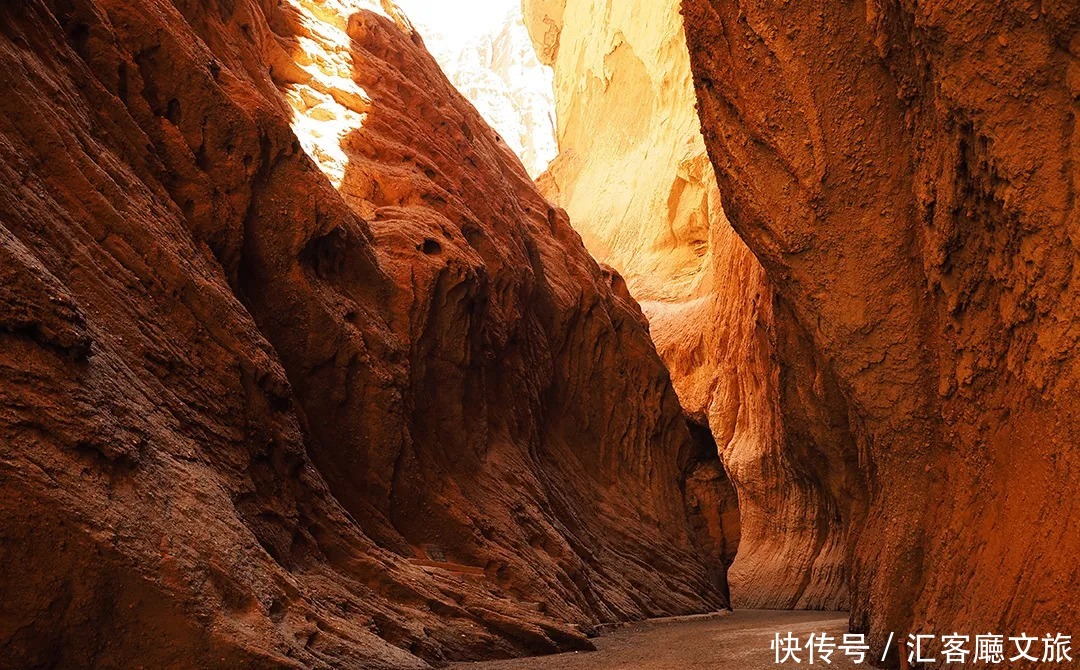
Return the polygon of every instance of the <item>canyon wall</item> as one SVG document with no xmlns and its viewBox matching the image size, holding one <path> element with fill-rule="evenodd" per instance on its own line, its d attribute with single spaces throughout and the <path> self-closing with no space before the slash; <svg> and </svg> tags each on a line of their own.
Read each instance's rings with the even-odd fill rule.
<svg viewBox="0 0 1080 670">
<path fill-rule="evenodd" d="M 1065 631 L 1079 619 L 1080 549 L 1076 434 L 1080 434 L 1080 266 L 1077 262 L 1080 69 L 1080 6 L 1070 1 L 1022 2 L 872 0 L 866 3 L 794 0 L 783 7 L 757 0 L 683 0 L 688 40 L 705 137 L 730 221 L 763 264 L 776 293 L 791 307 L 786 321 L 803 330 L 821 368 L 834 376 L 849 418 L 869 496 L 850 540 L 853 624 L 882 646 L 889 632 Z"/>
<path fill-rule="evenodd" d="M 787 309 L 772 293 L 760 264 L 728 223 L 701 132 L 678 0 L 637 0 L 615 3 L 598 0 L 524 0 L 525 16 L 540 57 L 554 68 L 560 154 L 537 183 L 549 198 L 565 208 L 594 256 L 618 269 L 649 318 L 652 337 L 671 374 L 681 402 L 691 422 L 712 432 L 712 454 L 701 451 L 701 476 L 726 473 L 737 491 L 739 515 L 729 512 L 724 533 L 733 562 L 727 575 L 735 607 L 845 608 L 847 601 L 844 543 L 848 516 L 839 498 L 859 498 L 861 485 L 842 403 L 820 411 L 808 400 L 836 393 L 835 385 L 814 357 L 804 335 L 775 315 Z"/>
<path fill-rule="evenodd" d="M 404 18 L 389 3 L 244 0 L 28 0 L 0 4 L 0 431 L 0 647 L 5 667 L 100 667 L 421 668 L 451 660 L 588 648 L 587 634 L 600 622 L 711 610 L 725 604 L 715 562 L 698 558 L 709 539 L 709 519 L 687 518 L 682 488 L 700 443 L 688 431 L 668 377 L 621 277 L 591 260 L 563 212 L 547 205 L 516 158 L 446 80 Z"/>
</svg>

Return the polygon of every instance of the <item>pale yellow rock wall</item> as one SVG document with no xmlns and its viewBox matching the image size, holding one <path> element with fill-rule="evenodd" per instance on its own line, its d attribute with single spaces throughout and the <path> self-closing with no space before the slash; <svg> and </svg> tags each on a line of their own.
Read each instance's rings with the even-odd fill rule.
<svg viewBox="0 0 1080 670">
<path fill-rule="evenodd" d="M 567 210 L 592 253 L 624 274 L 632 293 L 640 299 L 676 299 L 690 292 L 706 252 L 710 217 L 719 216 L 714 183 L 694 108 L 694 96 L 685 42 L 675 2 L 608 2 L 604 0 L 525 0 L 524 14 L 540 56 L 554 68 L 559 155 L 540 184 L 544 191 Z"/>
<path fill-rule="evenodd" d="M 825 490 L 829 471 L 847 472 L 846 455 L 839 447 L 814 467 L 799 460 L 796 446 L 822 440 L 843 444 L 847 440 L 841 407 L 833 417 L 804 417 L 791 409 L 801 398 L 830 391 L 801 347 L 799 335 L 776 328 L 772 296 L 759 263 L 728 224 L 700 130 L 685 39 L 677 0 L 523 0 L 523 13 L 540 58 L 554 67 L 559 155 L 538 182 L 546 196 L 566 209 L 589 250 L 600 260 L 619 270 L 650 320 L 652 336 L 669 369 L 685 412 L 696 422 L 709 425 L 728 474 L 738 490 L 741 521 L 740 551 L 728 574 L 735 606 L 841 608 L 848 601 L 841 542 L 844 520 L 835 518 L 837 506 Z M 838 474 L 848 488 L 858 488 Z"/>
</svg>

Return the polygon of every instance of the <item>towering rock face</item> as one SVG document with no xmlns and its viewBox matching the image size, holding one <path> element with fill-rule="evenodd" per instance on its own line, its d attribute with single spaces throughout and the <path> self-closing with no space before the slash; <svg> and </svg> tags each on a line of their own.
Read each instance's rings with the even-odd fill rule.
<svg viewBox="0 0 1080 670">
<path fill-rule="evenodd" d="M 694 95 L 677 4 L 668 0 L 637 0 L 612 4 L 604 0 L 524 0 L 525 18 L 541 59 L 554 69 L 559 154 L 540 183 L 546 195 L 566 208 L 588 247 L 597 257 L 623 272 L 632 294 L 640 300 L 679 299 L 692 292 L 708 249 L 710 224 L 723 217 L 713 196 L 715 189 L 693 104 Z"/>
<path fill-rule="evenodd" d="M 616 3 L 593 0 L 524 0 L 525 16 L 539 55 L 554 67 L 560 154 L 539 182 L 546 195 L 566 208 L 588 247 L 598 258 L 618 269 L 648 316 L 653 339 L 670 370 L 681 402 L 692 422 L 712 432 L 711 454 L 701 449 L 700 475 L 691 482 L 712 481 L 725 470 L 738 493 L 739 514 L 729 513 L 724 531 L 728 563 L 739 548 L 728 574 L 735 606 L 841 608 L 848 603 L 843 543 L 848 517 L 837 496 L 860 497 L 854 454 L 843 411 L 809 417 L 806 400 L 835 392 L 835 385 L 809 355 L 804 337 L 773 316 L 786 307 L 776 303 L 759 263 L 728 223 L 701 133 L 678 0 L 638 0 Z M 734 495 L 725 481 L 707 495 L 733 510 Z M 829 454 L 819 459 L 801 458 L 806 451 Z"/>
<path fill-rule="evenodd" d="M 519 157 L 531 176 L 536 177 L 543 173 L 557 153 L 555 134 L 554 105 L 551 68 L 540 64 L 523 21 L 520 4 L 515 4 L 502 20 L 494 24 L 491 30 L 485 31 L 462 43 L 449 38 L 435 26 L 424 24 L 411 15 L 424 38 L 426 45 L 456 89 L 470 101 L 501 138 Z"/>
<path fill-rule="evenodd" d="M 750 0 L 684 0 L 687 30 L 705 136 L 731 222 L 762 262 L 778 295 L 791 306 L 786 320 L 802 330 L 820 369 L 836 378 L 841 403 L 824 405 L 839 414 L 846 405 L 870 499 L 850 511 L 861 529 L 850 541 L 854 623 L 881 644 L 889 631 L 1059 630 L 1077 622 L 1080 549 L 1076 434 L 1080 431 L 1080 351 L 1076 184 L 1080 133 L 1080 9 L 1075 2 L 830 2 L 795 0 L 778 12 L 775 4 Z"/>
<path fill-rule="evenodd" d="M 666 374 L 620 278 L 591 261 L 563 213 L 546 204 L 517 160 L 452 88 L 394 7 L 362 2 L 28 0 L 0 5 L 0 434 L 0 591 L 0 650 L 15 667 L 427 667 L 427 662 L 585 647 L 588 628 L 601 621 L 700 611 L 723 604 L 713 568 L 697 558 L 679 484 L 696 451 Z"/>
</svg>

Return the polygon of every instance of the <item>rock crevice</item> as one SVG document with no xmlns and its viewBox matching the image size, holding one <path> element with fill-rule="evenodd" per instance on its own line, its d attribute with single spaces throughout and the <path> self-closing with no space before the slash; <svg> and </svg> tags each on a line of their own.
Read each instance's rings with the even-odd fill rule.
<svg viewBox="0 0 1080 670">
<path fill-rule="evenodd" d="M 735 607 L 845 608 L 848 600 L 844 545 L 850 516 L 843 497 L 862 498 L 855 448 L 846 428 L 845 407 L 827 368 L 818 361 L 804 331 L 786 322 L 790 308 L 773 290 L 759 262 L 730 226 L 700 129 L 687 46 L 677 0 L 640 0 L 615 4 L 580 0 L 524 1 L 536 48 L 554 66 L 560 154 L 537 183 L 549 198 L 566 208 L 591 253 L 620 271 L 649 319 L 650 333 L 670 372 L 683 409 L 710 430 L 723 467 L 712 474 L 724 473 L 738 492 L 739 522 L 729 513 L 723 535 L 741 538 L 728 574 Z M 691 474 L 690 482 L 697 487 L 703 479 Z M 824 409 L 806 402 L 828 402 Z"/>
</svg>

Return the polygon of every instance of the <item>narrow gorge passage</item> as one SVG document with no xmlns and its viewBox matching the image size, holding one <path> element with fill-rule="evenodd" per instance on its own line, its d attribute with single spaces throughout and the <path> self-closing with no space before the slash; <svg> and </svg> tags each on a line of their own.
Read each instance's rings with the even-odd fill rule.
<svg viewBox="0 0 1080 670">
<path fill-rule="evenodd" d="M 1071 0 L 262 0 L 14 0 L 0 5 L 0 669 L 131 668 L 316 670 L 801 668 L 831 635 L 867 652 L 859 667 L 1075 667 L 1072 637 L 1080 617 L 1080 483 L 1075 436 L 1080 434 L 1080 213 L 1080 3 Z M 836 651 L 829 666 L 850 667 L 851 655 Z"/>
</svg>

